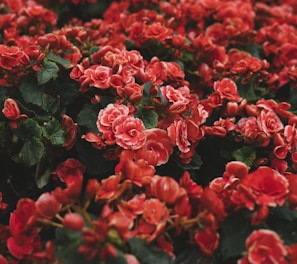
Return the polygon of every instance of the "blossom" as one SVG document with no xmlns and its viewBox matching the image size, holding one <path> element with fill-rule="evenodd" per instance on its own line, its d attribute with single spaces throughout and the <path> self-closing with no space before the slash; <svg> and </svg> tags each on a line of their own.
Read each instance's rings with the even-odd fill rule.
<svg viewBox="0 0 297 264">
<path fill-rule="evenodd" d="M 240 264 L 264 263 L 277 263 L 284 264 L 289 263 L 285 259 L 287 252 L 282 240 L 279 237 L 274 231 L 264 229 L 260 229 L 252 232 L 246 241 L 247 252 L 245 257 L 237 262 Z"/>
<path fill-rule="evenodd" d="M 127 116 L 120 116 L 114 121 L 112 125 L 112 129 L 114 133 L 116 145 L 117 144 L 120 146 L 125 149 L 130 149 L 134 150 L 139 149 L 145 144 L 146 140 L 146 135 L 144 132 L 145 127 L 141 119 L 131 116 L 125 117 Z"/>
<path fill-rule="evenodd" d="M 9 98 L 5 100 L 4 104 L 4 108 L 2 110 L 3 115 L 10 120 L 9 125 L 13 128 L 17 128 L 20 121 L 27 118 L 28 116 L 25 114 L 20 114 L 20 111 L 17 102 L 13 99 Z"/>
<path fill-rule="evenodd" d="M 107 144 L 111 144 L 115 142 L 114 131 L 113 133 L 112 127 L 113 123 L 117 117 L 122 116 L 128 116 L 129 112 L 129 108 L 128 107 L 124 105 L 114 104 L 108 104 L 104 109 L 100 110 L 96 124 L 97 124 L 98 131 L 102 133 L 103 138 L 105 138 Z"/>
<path fill-rule="evenodd" d="M 214 90 L 218 92 L 222 99 L 223 98 L 227 99 L 232 102 L 238 102 L 242 99 L 241 98 L 238 94 L 237 87 L 235 83 L 235 82 L 230 79 L 226 78 L 223 79 L 215 82 L 214 85 Z"/>
<path fill-rule="evenodd" d="M 169 158 L 173 151 L 172 145 L 168 136 L 165 130 L 156 128 L 151 128 L 153 129 L 147 129 L 143 132 L 146 134 L 146 141 L 142 148 L 136 150 L 135 155 L 136 153 L 137 159 L 142 159 L 146 160 L 149 164 L 156 166 L 164 164 L 169 160 Z"/>
<path fill-rule="evenodd" d="M 286 178 L 282 175 L 276 171 L 268 167 L 263 166 L 252 172 L 246 175 L 242 180 L 240 185 L 253 195 L 254 199 L 257 204 L 262 205 L 274 206 L 281 205 L 284 203 L 286 196 L 289 192 L 288 187 L 288 182 Z"/>
</svg>

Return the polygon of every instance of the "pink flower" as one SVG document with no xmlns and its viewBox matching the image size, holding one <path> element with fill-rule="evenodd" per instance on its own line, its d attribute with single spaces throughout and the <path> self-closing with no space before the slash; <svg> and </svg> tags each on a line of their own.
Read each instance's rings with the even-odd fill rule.
<svg viewBox="0 0 297 264">
<path fill-rule="evenodd" d="M 116 144 L 120 146 L 125 149 L 130 149 L 134 150 L 139 149 L 145 144 L 146 140 L 146 135 L 144 132 L 145 127 L 141 119 L 136 118 L 132 116 L 126 116 L 122 115 L 117 118 L 114 122 L 112 127 L 115 137 Z"/>
</svg>

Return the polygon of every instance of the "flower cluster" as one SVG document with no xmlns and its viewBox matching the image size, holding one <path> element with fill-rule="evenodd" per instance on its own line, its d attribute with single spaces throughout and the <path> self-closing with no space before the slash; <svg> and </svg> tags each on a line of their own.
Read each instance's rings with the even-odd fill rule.
<svg viewBox="0 0 297 264">
<path fill-rule="evenodd" d="M 0 119 L 0 154 L 2 175 L 0 185 L 0 263 L 153 263 L 237 263 L 241 264 L 264 263 L 297 263 L 297 258 L 297 118 L 297 4 L 291 0 L 201 0 L 179 0 L 157 1 L 124 0 L 120 1 L 70 0 L 51 1 L 43 0 L 0 0 L 0 104 L 2 108 Z"/>
</svg>

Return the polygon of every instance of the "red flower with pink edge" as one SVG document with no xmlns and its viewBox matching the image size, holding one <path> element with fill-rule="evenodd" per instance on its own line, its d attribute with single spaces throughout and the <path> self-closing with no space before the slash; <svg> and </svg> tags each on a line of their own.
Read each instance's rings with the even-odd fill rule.
<svg viewBox="0 0 297 264">
<path fill-rule="evenodd" d="M 183 112 L 187 112 L 189 103 L 190 103 L 189 97 L 190 91 L 188 87 L 184 86 L 177 89 L 169 85 L 165 85 L 167 86 L 162 86 L 160 89 L 162 94 L 167 101 L 168 99 L 169 105 L 167 111 L 170 113 L 175 114 L 179 114 Z"/>
<path fill-rule="evenodd" d="M 9 98 L 5 100 L 4 104 L 4 108 L 2 110 L 3 115 L 10 120 L 9 124 L 11 128 L 17 128 L 22 120 L 26 119 L 28 116 L 25 114 L 21 114 L 17 103 L 14 99 Z"/>
<path fill-rule="evenodd" d="M 144 146 L 144 145 L 146 141 L 146 135 L 144 132 L 145 127 L 142 120 L 133 116 L 126 116 L 122 115 L 122 116 L 117 117 L 114 121 L 112 125 L 112 130 L 114 134 L 116 144 L 125 149 L 137 150 Z"/>
<path fill-rule="evenodd" d="M 68 159 L 58 165 L 54 173 L 55 174 L 57 175 L 62 182 L 64 182 L 66 181 L 68 177 L 72 176 L 79 177 L 83 177 L 83 173 L 85 172 L 86 168 L 79 160 L 72 158 L 68 158 Z"/>
<path fill-rule="evenodd" d="M 157 128 L 153 128 L 151 129 L 147 129 L 143 132 L 146 134 L 146 141 L 144 145 L 139 149 L 136 150 L 135 153 L 137 159 L 143 159 L 147 161 L 149 165 L 158 166 L 167 163 L 171 154 L 172 154 L 173 150 L 172 144 L 170 140 L 166 131 L 162 129 Z"/>
<path fill-rule="evenodd" d="M 288 253 L 285 246 L 283 240 L 282 241 L 275 231 L 263 229 L 259 229 L 252 232 L 246 240 L 246 245 L 247 251 L 244 258 L 240 259 L 237 264 L 242 264 L 265 263 L 271 263 L 288 264 L 287 260 L 285 259 Z"/>
<path fill-rule="evenodd" d="M 112 128 L 113 123 L 117 117 L 122 116 L 122 115 L 127 117 L 129 114 L 129 109 L 128 107 L 124 105 L 114 104 L 108 104 L 104 109 L 100 110 L 96 124 L 97 124 L 98 131 L 102 133 L 102 135 L 105 140 L 106 144 L 114 144 L 115 142 L 115 137 Z"/>
<path fill-rule="evenodd" d="M 228 78 L 224 78 L 224 79 L 215 82 L 214 85 L 214 90 L 219 94 L 221 98 L 226 99 L 229 101 L 234 102 L 238 102 L 242 99 L 238 94 L 237 86 L 235 82 Z"/>
<path fill-rule="evenodd" d="M 111 75 L 112 75 L 112 69 L 108 67 L 100 65 L 93 65 L 84 71 L 84 75 L 86 79 L 91 80 L 87 82 L 90 86 L 101 89 L 106 89 L 110 87 L 110 83 L 109 83 Z"/>
<path fill-rule="evenodd" d="M 177 146 L 179 150 L 183 153 L 186 153 L 190 151 L 190 146 L 191 144 L 188 139 L 187 126 L 186 121 L 180 118 L 176 119 L 175 119 L 173 123 L 167 128 L 168 135 L 173 145 Z"/>
</svg>

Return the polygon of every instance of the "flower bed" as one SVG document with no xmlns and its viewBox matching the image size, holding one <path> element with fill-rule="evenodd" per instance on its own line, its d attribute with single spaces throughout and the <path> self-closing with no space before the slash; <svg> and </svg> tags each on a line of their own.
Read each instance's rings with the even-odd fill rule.
<svg viewBox="0 0 297 264">
<path fill-rule="evenodd" d="M 0 166 L 1 170 L 0 209 L 0 263 L 127 263 L 131 264 L 176 263 L 297 263 L 297 115 L 297 6 L 294 0 L 200 0 L 145 1 L 141 0 L 108 1 L 104 0 L 71 0 L 49 1 L 1 0 L 0 5 L 0 102 L 2 110 L 0 118 Z"/>
</svg>

